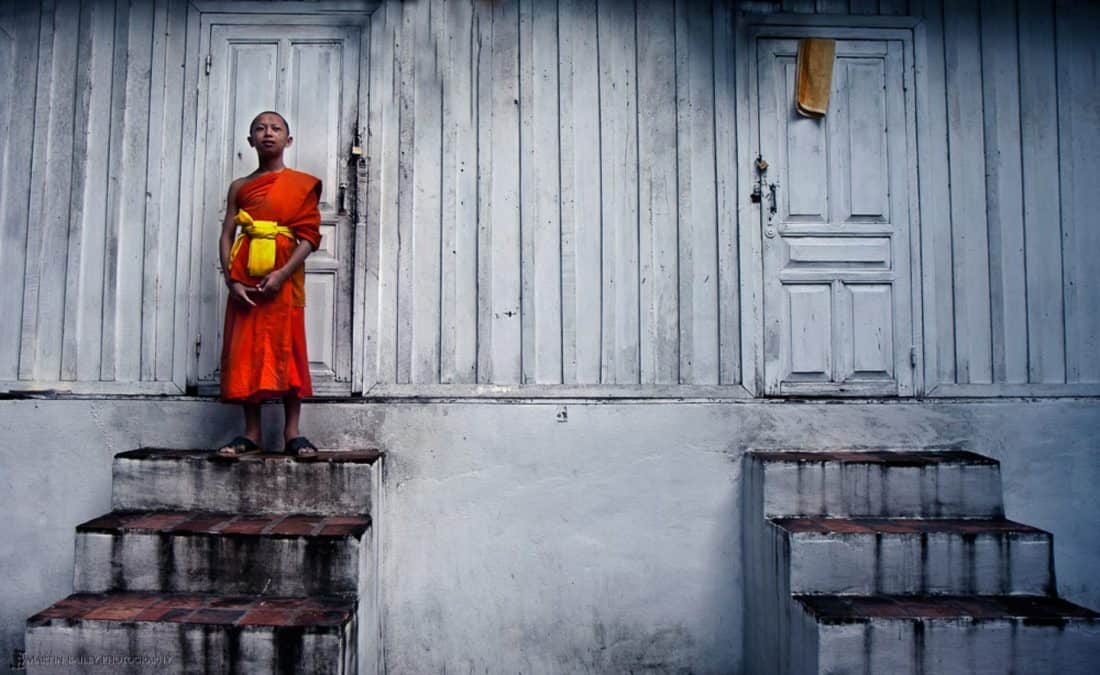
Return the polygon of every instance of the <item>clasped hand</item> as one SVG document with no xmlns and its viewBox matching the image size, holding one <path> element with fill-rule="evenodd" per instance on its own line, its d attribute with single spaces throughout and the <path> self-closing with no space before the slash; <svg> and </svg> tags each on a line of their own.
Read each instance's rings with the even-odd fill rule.
<svg viewBox="0 0 1100 675">
<path fill-rule="evenodd" d="M 230 297 L 235 300 L 251 306 L 257 305 L 249 295 L 258 293 L 260 297 L 273 297 L 279 292 L 286 278 L 280 270 L 274 270 L 263 277 L 259 284 L 254 287 L 248 286 L 232 279 L 229 284 Z"/>
</svg>

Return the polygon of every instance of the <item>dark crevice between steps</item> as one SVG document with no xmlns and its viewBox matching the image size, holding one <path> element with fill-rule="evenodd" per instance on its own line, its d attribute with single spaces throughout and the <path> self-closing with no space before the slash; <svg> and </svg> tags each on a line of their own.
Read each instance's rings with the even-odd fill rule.
<svg viewBox="0 0 1100 675">
<path fill-rule="evenodd" d="M 171 534 L 161 532 L 158 536 L 158 545 L 157 549 L 158 563 L 158 588 L 171 591 L 176 590 L 174 582 L 175 572 L 175 553 Z"/>
<path fill-rule="evenodd" d="M 302 663 L 304 635 L 305 631 L 303 627 L 293 626 L 281 626 L 274 629 L 276 648 L 274 670 L 281 675 L 293 675 L 304 672 Z"/>
<path fill-rule="evenodd" d="M 127 584 L 123 562 L 123 537 L 115 534 L 111 534 L 111 572 L 112 588 L 124 591 L 127 590 Z"/>
</svg>

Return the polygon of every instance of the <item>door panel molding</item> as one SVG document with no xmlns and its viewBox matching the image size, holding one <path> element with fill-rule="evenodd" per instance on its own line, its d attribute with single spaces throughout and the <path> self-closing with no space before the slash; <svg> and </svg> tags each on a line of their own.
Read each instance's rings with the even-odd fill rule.
<svg viewBox="0 0 1100 675">
<path fill-rule="evenodd" d="M 923 23 L 909 17 L 830 17 L 782 14 L 743 18 L 737 32 L 738 106 L 738 133 L 739 237 L 742 244 L 742 301 L 743 367 L 745 387 L 755 395 L 843 396 L 911 396 L 923 393 L 920 273 L 920 225 L 916 171 L 915 44 L 923 39 Z M 904 334 L 895 336 L 896 367 L 900 376 L 897 385 L 876 384 L 875 368 L 846 352 L 834 365 L 859 375 L 862 384 L 855 392 L 834 383 L 815 382 L 808 375 L 805 382 L 766 383 L 765 331 L 776 331 L 778 327 L 765 325 L 765 275 L 762 209 L 767 208 L 766 197 L 759 205 L 749 200 L 757 183 L 753 165 L 760 147 L 761 131 L 758 118 L 760 42 L 766 39 L 796 39 L 804 37 L 830 37 L 855 41 L 869 56 L 891 41 L 900 47 L 896 56 L 901 62 L 902 89 L 896 110 L 888 110 L 891 130 L 902 125 L 904 133 L 888 135 L 898 144 L 889 150 L 906 156 L 905 164 L 889 175 L 896 181 L 888 187 L 890 194 L 906 193 L 905 199 L 888 207 L 903 210 L 908 222 L 905 252 L 888 250 L 892 243 L 874 242 L 886 215 L 854 214 L 844 226 L 821 227 L 822 218 L 810 215 L 794 218 L 785 223 L 788 233 L 802 235 L 797 246 L 789 252 L 782 278 L 783 282 L 814 282 L 813 264 L 836 258 L 828 243 L 815 243 L 810 235 L 821 233 L 865 238 L 855 257 L 839 266 L 835 277 L 848 290 L 834 293 L 838 300 L 829 322 L 842 324 L 852 299 L 850 283 L 858 283 L 863 291 L 867 285 L 890 280 L 882 263 L 884 256 L 901 254 L 909 259 L 898 291 L 906 297 L 895 306 L 906 306 L 908 325 Z M 878 308 L 882 295 L 873 293 L 856 298 L 864 308 Z M 850 339 L 866 345 L 868 336 L 855 332 Z M 867 211 L 870 207 L 866 204 L 852 211 Z"/>
<path fill-rule="evenodd" d="M 352 297 L 361 266 L 355 264 L 356 242 L 362 224 L 357 203 L 363 192 L 362 158 L 352 154 L 352 145 L 360 142 L 366 83 L 367 36 L 370 13 L 379 3 L 302 3 L 202 2 L 190 5 L 189 40 L 187 67 L 197 98 L 193 128 L 194 148 L 190 214 L 192 251 L 188 333 L 194 344 L 187 375 L 189 389 L 203 395 L 217 393 L 216 371 L 225 298 L 209 281 L 217 266 L 215 224 L 207 221 L 224 212 L 224 192 L 230 180 L 254 168 L 247 148 L 231 147 L 226 134 L 238 135 L 239 119 L 254 107 L 285 110 L 292 123 L 292 135 L 302 139 L 301 129 L 312 129 L 311 144 L 293 146 L 288 150 L 287 165 L 318 175 L 324 183 L 321 207 L 324 245 L 306 261 L 308 288 L 325 290 L 324 297 L 307 298 L 307 328 L 315 396 L 348 396 L 353 390 L 354 306 L 362 300 Z M 240 58 L 255 57 L 262 71 L 267 60 L 274 89 L 262 86 L 251 92 L 233 93 L 231 78 Z M 311 72 L 340 72 L 339 78 L 299 76 L 303 66 Z M 237 115 L 232 109 L 243 97 L 258 101 Z M 317 306 L 332 295 L 333 307 Z M 299 107 L 297 101 L 310 101 L 309 109 Z"/>
</svg>

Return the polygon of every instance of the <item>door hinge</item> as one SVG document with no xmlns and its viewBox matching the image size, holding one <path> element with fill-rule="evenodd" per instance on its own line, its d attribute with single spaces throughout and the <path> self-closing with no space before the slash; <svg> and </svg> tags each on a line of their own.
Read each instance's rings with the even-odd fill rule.
<svg viewBox="0 0 1100 675">
<path fill-rule="evenodd" d="M 204 66 L 205 75 L 209 75 L 211 73 L 212 65 L 212 55 L 208 53 L 205 57 Z"/>
<path fill-rule="evenodd" d="M 911 346 L 909 353 L 909 357 L 911 368 L 917 368 L 917 350 L 915 346 Z"/>
<path fill-rule="evenodd" d="M 196 360 L 200 356 L 202 339 L 201 333 L 196 336 L 195 345 L 195 354 Z"/>
</svg>

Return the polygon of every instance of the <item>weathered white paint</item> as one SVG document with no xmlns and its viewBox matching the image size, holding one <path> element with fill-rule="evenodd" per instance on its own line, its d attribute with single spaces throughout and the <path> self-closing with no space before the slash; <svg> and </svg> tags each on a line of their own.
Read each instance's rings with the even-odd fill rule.
<svg viewBox="0 0 1100 675">
<path fill-rule="evenodd" d="M 356 210 L 357 170 L 349 161 L 355 136 L 359 94 L 361 27 L 344 15 L 312 17 L 308 23 L 302 17 L 259 13 L 244 15 L 203 14 L 200 18 L 200 51 L 204 60 L 199 107 L 205 112 L 198 152 L 205 158 L 195 170 L 202 178 L 201 208 L 198 266 L 191 271 L 198 283 L 197 316 L 191 325 L 191 342 L 197 344 L 197 383 L 202 391 L 216 391 L 226 296 L 216 247 L 224 214 L 226 185 L 255 169 L 254 151 L 246 142 L 247 126 L 256 113 L 266 109 L 283 111 L 299 140 L 286 151 L 286 164 L 320 177 L 323 187 L 320 203 L 322 244 L 306 261 L 306 324 L 314 389 L 320 396 L 350 393 L 352 278 L 354 232 L 352 214 Z"/>
<path fill-rule="evenodd" d="M 269 594 L 276 597 L 335 596 L 356 596 L 360 583 L 371 585 L 373 578 L 359 579 L 360 556 L 370 556 L 370 535 L 348 536 L 326 541 L 299 537 L 235 536 L 177 534 L 157 532 L 125 532 L 118 534 L 98 532 L 76 532 L 73 592 L 101 593 L 120 590 L 135 591 L 253 595 Z"/>
<path fill-rule="evenodd" d="M 937 525 L 942 491 L 953 513 L 976 507 L 970 518 L 1000 514 L 1001 484 L 997 468 L 984 458 L 969 456 L 922 466 L 886 466 L 854 460 L 808 459 L 773 452 L 746 454 L 742 485 L 743 545 L 745 584 L 745 667 L 748 672 L 791 673 L 878 672 L 904 673 L 1013 672 L 1046 669 L 1070 673 L 1090 673 L 1100 652 L 1100 620 L 1073 617 L 1050 624 L 1012 616 L 978 618 L 930 615 L 917 620 L 878 612 L 857 618 L 828 616 L 828 600 L 812 608 L 821 595 L 917 595 L 919 600 L 937 595 L 1056 595 L 1049 535 L 1041 531 L 977 532 L 983 520 L 971 520 L 971 534 L 961 534 L 951 525 Z M 873 509 L 897 521 L 866 520 L 876 531 L 816 533 L 799 528 L 799 521 L 765 517 L 768 512 L 818 513 L 817 508 L 837 508 L 837 515 L 865 512 L 878 489 L 881 500 Z M 913 514 L 924 516 L 921 533 L 904 534 L 892 527 Z M 802 487 L 815 494 L 808 504 L 803 500 Z M 912 488 L 920 485 L 920 497 L 914 502 Z M 949 601 L 940 608 L 954 612 Z"/>
<path fill-rule="evenodd" d="M 364 161 L 347 166 L 348 134 L 305 146 L 337 160 L 322 172 L 331 201 L 344 181 L 360 216 L 336 227 L 338 278 L 326 267 L 311 286 L 319 297 L 354 298 L 347 311 L 313 312 L 315 355 L 352 382 L 337 387 L 411 394 L 442 385 L 603 386 L 655 397 L 667 385 L 758 390 L 762 346 L 757 237 L 744 223 L 759 216 L 739 175 L 752 167 L 751 134 L 744 134 L 749 77 L 735 77 L 734 37 L 753 22 L 829 25 L 854 38 L 864 26 L 914 28 L 915 85 L 905 91 L 915 101 L 909 182 L 919 181 L 920 284 L 911 291 L 911 306 L 923 308 L 916 343 L 926 391 L 936 396 L 1093 393 L 1100 377 L 1090 358 L 1097 345 L 1097 281 L 1085 271 L 1099 245 L 1091 235 L 1087 185 L 1097 170 L 1090 143 L 1095 93 L 1088 69 L 1097 10 L 1088 2 L 1021 2 L 1016 8 L 971 0 L 892 2 L 831 1 L 771 3 L 729 2 L 536 2 L 483 5 L 468 1 L 255 4 L 169 0 L 123 7 L 101 0 L 17 3 L 3 13 L 0 85 L 29 95 L 3 97 L 3 268 L 19 281 L 0 300 L 8 321 L 0 330 L 0 380 L 5 388 L 148 393 L 179 391 L 212 371 L 193 360 L 198 332 L 208 358 L 220 323 L 219 289 L 203 290 L 200 260 L 209 247 L 205 162 L 193 139 L 207 140 L 202 16 L 222 16 L 226 25 L 258 21 L 275 8 L 286 24 L 370 24 L 346 51 L 359 65 Z M 357 106 L 346 96 L 334 121 L 331 106 L 317 125 L 351 130 Z M 188 312 L 209 328 L 188 330 Z M 859 357 L 868 365 L 881 357 L 873 350 Z"/>
<path fill-rule="evenodd" d="M 181 510 L 244 514 L 284 513 L 333 515 L 370 513 L 380 471 L 368 463 L 293 462 L 289 457 L 284 462 L 266 461 L 227 463 L 210 462 L 200 455 L 179 459 L 114 458 L 112 473 L 112 510 L 135 511 Z"/>
<path fill-rule="evenodd" d="M 796 115 L 791 96 L 794 89 L 798 29 L 775 28 L 756 37 L 755 66 L 758 78 L 749 115 L 759 114 L 757 152 L 769 166 L 757 174 L 763 198 L 759 225 L 763 232 L 765 388 L 768 394 L 906 395 L 914 391 L 910 349 L 915 348 L 910 303 L 910 214 L 908 196 L 918 188 L 908 173 L 908 148 L 914 144 L 905 120 L 912 117 L 904 92 L 913 82 L 903 63 L 912 59 L 906 34 L 866 32 L 867 40 L 838 40 L 830 113 L 821 121 Z"/>
<path fill-rule="evenodd" d="M 388 452 L 382 490 L 381 573 L 388 667 L 391 672 L 434 672 L 459 661 L 495 671 L 570 671 L 627 669 L 643 661 L 699 671 L 738 672 L 741 664 L 741 451 L 747 447 L 897 447 L 957 445 L 1001 460 L 1006 516 L 1053 533 L 1060 594 L 1094 609 L 1100 605 L 1095 575 L 1100 499 L 1092 488 L 1100 479 L 1094 430 L 1100 425 L 1100 409 L 1094 400 L 792 404 L 756 401 L 709 404 L 556 402 L 552 403 L 307 403 L 303 430 L 324 447 L 382 447 Z M 0 568 L 11 581 L 0 614 L 0 654 L 19 644 L 23 619 L 65 594 L 72 582 L 73 526 L 110 509 L 111 454 L 140 445 L 213 446 L 238 422 L 234 409 L 207 401 L 179 400 L 0 401 L 0 432 L 12 447 L 35 447 L 35 453 L 0 453 L 0 509 L 9 514 L 1 530 Z M 277 443 L 278 406 L 265 407 L 271 446 Z"/>
</svg>

